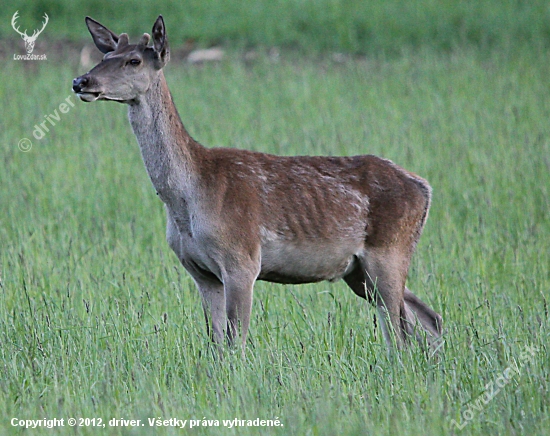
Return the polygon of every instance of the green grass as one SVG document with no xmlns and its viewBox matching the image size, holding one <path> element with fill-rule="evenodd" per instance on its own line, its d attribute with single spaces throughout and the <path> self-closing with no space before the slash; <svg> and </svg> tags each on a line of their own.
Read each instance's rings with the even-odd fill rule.
<svg viewBox="0 0 550 436">
<path fill-rule="evenodd" d="M 167 66 L 167 79 L 186 127 L 196 139 L 208 146 L 233 146 L 281 154 L 379 154 L 427 178 L 434 187 L 433 209 L 410 270 L 409 287 L 443 315 L 447 331 L 445 352 L 439 360 L 427 360 L 415 346 L 401 355 L 402 364 L 388 359 L 380 332 L 373 327 L 374 310 L 341 283 L 295 287 L 257 283 L 246 361 L 237 354 L 218 360 L 211 358 L 197 290 L 164 241 L 164 210 L 147 177 L 123 106 L 111 103 L 75 104 L 41 141 L 33 138 L 33 128 L 70 96 L 70 80 L 85 70 L 72 61 L 3 64 L 0 97 L 5 105 L 0 132 L 2 163 L 0 174 L 0 428 L 9 433 L 24 433 L 10 425 L 10 419 L 83 418 L 172 419 L 280 419 L 285 427 L 260 430 L 265 434 L 313 435 L 356 434 L 547 434 L 549 429 L 549 343 L 550 133 L 550 54 L 535 49 L 484 53 L 466 49 L 445 54 L 428 48 L 388 59 L 379 56 L 339 63 L 284 53 L 277 63 L 263 54 L 253 63 L 243 63 L 235 52 L 224 63 L 196 68 L 174 63 Z M 480 412 L 472 408 L 484 388 L 515 363 L 521 370 Z M 149 427 L 108 429 L 80 428 L 77 434 L 148 434 Z M 259 434 L 259 429 L 197 429 L 196 434 Z M 528 344 L 539 348 L 531 363 L 523 365 L 522 353 Z M 452 418 L 460 423 L 469 409 L 474 414 L 462 431 L 450 425 Z M 34 142 L 30 152 L 21 152 L 16 143 L 25 136 Z M 32 430 L 28 434 L 70 434 L 66 429 Z M 159 434 L 182 434 L 178 429 L 160 429 Z"/>
<path fill-rule="evenodd" d="M 39 28 L 44 12 L 50 16 L 50 22 L 44 33 L 47 37 L 77 40 L 88 39 L 88 34 L 83 23 L 83 16 L 90 15 L 118 33 L 124 31 L 136 36 L 150 30 L 158 13 L 165 16 L 171 43 L 181 45 L 188 39 L 201 45 L 220 44 L 274 46 L 298 48 L 306 52 L 327 50 L 360 53 L 400 53 L 403 47 L 430 47 L 446 50 L 465 44 L 483 48 L 494 47 L 505 47 L 519 43 L 549 46 L 550 40 L 550 4 L 545 0 L 518 1 L 514 0 L 410 0 L 405 2 L 396 0 L 199 0 L 148 2 L 141 0 L 129 0 L 113 2 L 104 0 L 35 0 L 19 5 L 21 30 Z M 8 24 L 16 9 L 14 6 L 0 9 L 0 38 L 19 38 Z"/>
</svg>

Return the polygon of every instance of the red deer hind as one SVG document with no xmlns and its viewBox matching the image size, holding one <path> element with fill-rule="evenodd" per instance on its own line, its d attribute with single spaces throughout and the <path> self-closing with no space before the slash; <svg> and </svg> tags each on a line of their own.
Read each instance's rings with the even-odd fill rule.
<svg viewBox="0 0 550 436">
<path fill-rule="evenodd" d="M 413 336 L 420 341 L 427 340 L 435 348 L 441 335 L 442 318 L 405 287 L 410 261 L 428 215 L 432 189 L 425 180 L 387 160 L 370 155 L 347 157 L 298 156 L 285 157 L 231 148 L 205 148 L 192 138 L 183 126 L 162 72 L 170 57 L 163 17 L 159 16 L 152 29 L 153 45 L 149 47 L 150 35 L 144 34 L 137 44 L 130 44 L 126 33 L 117 35 L 87 16 L 86 23 L 97 48 L 105 54 L 103 60 L 89 72 L 73 80 L 73 89 L 82 101 L 109 100 L 127 104 L 130 122 L 140 147 L 144 163 L 153 185 L 167 209 L 167 241 L 196 283 L 201 295 L 209 333 L 213 341 L 221 345 L 227 337 L 231 344 L 241 332 L 243 352 L 250 320 L 254 282 L 260 280 L 285 284 L 296 284 L 343 279 L 356 294 L 376 305 L 389 350 L 394 342 L 399 349 Z"/>
</svg>

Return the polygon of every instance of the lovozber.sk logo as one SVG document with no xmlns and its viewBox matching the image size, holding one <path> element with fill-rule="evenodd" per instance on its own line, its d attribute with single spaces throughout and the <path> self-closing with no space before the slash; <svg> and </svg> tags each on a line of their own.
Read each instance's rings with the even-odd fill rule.
<svg viewBox="0 0 550 436">
<path fill-rule="evenodd" d="M 47 60 L 45 53 L 41 55 L 36 55 L 32 54 L 35 44 L 37 38 L 42 32 L 46 26 L 49 20 L 48 14 L 44 13 L 42 27 L 40 30 L 37 29 L 33 31 L 32 35 L 27 35 L 27 29 L 23 32 L 19 31 L 19 26 L 16 26 L 16 22 L 19 17 L 17 10 L 13 15 L 11 23 L 13 28 L 21 37 L 25 43 L 26 55 L 18 55 L 14 54 L 14 60 Z"/>
</svg>

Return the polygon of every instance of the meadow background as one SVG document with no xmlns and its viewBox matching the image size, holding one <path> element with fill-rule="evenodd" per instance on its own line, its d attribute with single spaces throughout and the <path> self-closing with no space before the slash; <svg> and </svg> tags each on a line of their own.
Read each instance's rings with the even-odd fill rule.
<svg viewBox="0 0 550 436">
<path fill-rule="evenodd" d="M 549 414 L 550 168 L 550 3 L 543 1 L 281 1 L 226 2 L 219 0 L 146 2 L 142 1 L 23 1 L 0 9 L 0 98 L 3 105 L 0 130 L 0 428 L 4 434 L 24 433 L 10 419 L 102 418 L 106 428 L 87 427 L 27 430 L 24 434 L 150 434 L 150 428 L 109 428 L 110 418 L 215 419 L 280 419 L 284 428 L 194 428 L 193 434 L 383 435 L 450 434 L 549 434 Z M 91 42 L 83 21 L 89 14 L 116 32 L 128 31 L 134 39 L 149 31 L 158 13 L 164 14 L 173 55 L 165 74 L 184 123 L 194 137 L 207 146 L 229 146 L 281 154 L 375 154 L 386 157 L 428 179 L 434 188 L 433 206 L 409 275 L 408 286 L 442 315 L 445 323 L 445 352 L 438 358 L 427 358 L 416 346 L 402 353 L 400 361 L 387 359 L 383 339 L 373 323 L 374 310 L 339 282 L 294 287 L 257 282 L 246 360 L 229 353 L 223 361 L 211 358 L 198 292 L 164 240 L 164 210 L 148 179 L 123 106 L 111 103 L 84 104 L 71 95 L 71 79 L 88 70 L 80 51 Z M 10 27 L 11 16 L 19 8 L 21 29 L 38 27 L 45 11 L 51 20 L 37 42 L 34 54 L 47 53 L 48 61 L 14 61 L 13 54 L 24 54 L 23 42 Z M 222 62 L 190 66 L 183 57 L 191 48 L 222 47 L 226 55 Z M 74 104 L 40 141 L 32 136 L 34 127 L 69 97 Z M 33 141 L 31 150 L 23 153 L 17 143 L 24 137 Z M 158 434 L 182 434 L 182 430 L 160 427 Z"/>
</svg>

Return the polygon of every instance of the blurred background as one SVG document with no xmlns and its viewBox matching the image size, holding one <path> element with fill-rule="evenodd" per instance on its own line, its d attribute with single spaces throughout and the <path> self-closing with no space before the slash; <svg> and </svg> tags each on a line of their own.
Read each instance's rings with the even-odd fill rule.
<svg viewBox="0 0 550 436">
<path fill-rule="evenodd" d="M 482 48 L 505 47 L 528 44 L 547 45 L 550 41 L 550 2 L 543 0 L 412 0 L 408 1 L 394 0 L 232 0 L 169 0 L 152 2 L 136 0 L 111 1 L 95 0 L 39 0 L 5 3 L 0 9 L 0 38 L 12 39 L 18 37 L 9 24 L 14 11 L 19 9 L 21 29 L 38 28 L 44 11 L 51 17 L 48 27 L 42 38 L 77 41 L 89 38 L 82 18 L 87 15 L 134 35 L 142 34 L 144 23 L 152 23 L 157 14 L 163 14 L 167 23 L 172 45 L 195 44 L 206 46 L 223 44 L 237 46 L 275 46 L 302 50 L 306 52 L 330 51 L 360 54 L 377 52 L 396 53 L 404 48 L 433 47 L 444 50 L 466 45 Z"/>
</svg>

